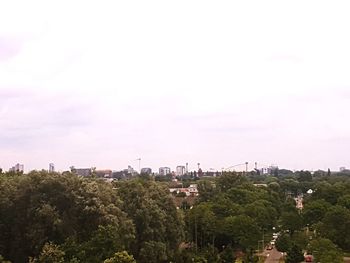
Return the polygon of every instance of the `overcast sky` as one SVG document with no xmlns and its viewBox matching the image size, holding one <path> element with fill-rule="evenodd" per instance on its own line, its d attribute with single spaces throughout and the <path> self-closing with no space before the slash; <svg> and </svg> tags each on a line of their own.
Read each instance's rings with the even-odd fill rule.
<svg viewBox="0 0 350 263">
<path fill-rule="evenodd" d="M 131 165 L 138 168 L 137 158 L 142 158 L 141 166 L 156 169 L 161 166 L 175 167 L 187 163 L 194 169 L 198 161 L 205 170 L 227 167 L 246 162 L 267 165 L 273 164 L 290 169 L 327 169 L 338 170 L 340 166 L 350 167 L 349 151 L 350 147 L 350 29 L 349 2 L 331 1 L 171 1 L 156 1 L 3 1 L 0 5 L 0 167 L 7 169 L 18 162 L 24 164 L 26 170 L 48 168 L 48 163 L 53 162 L 58 170 L 66 170 L 70 166 L 121 169 Z"/>
</svg>

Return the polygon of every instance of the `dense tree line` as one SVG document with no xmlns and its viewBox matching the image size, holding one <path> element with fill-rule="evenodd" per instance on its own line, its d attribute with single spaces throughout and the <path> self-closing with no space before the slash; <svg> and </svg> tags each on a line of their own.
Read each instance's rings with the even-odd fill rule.
<svg viewBox="0 0 350 263">
<path fill-rule="evenodd" d="M 319 262 L 342 262 L 342 251 L 350 251 L 350 177 L 343 175 L 330 175 L 326 172 L 312 174 L 306 171 L 293 172 L 286 170 L 275 170 L 272 175 L 261 175 L 255 172 L 249 173 L 225 173 L 216 178 L 196 180 L 200 194 L 194 206 L 182 205 L 180 209 L 176 208 L 173 196 L 169 192 L 167 182 L 156 181 L 151 177 L 147 176 L 111 183 L 95 178 L 83 178 L 71 173 L 60 174 L 34 171 L 28 174 L 0 172 L 0 262 L 63 263 L 127 262 L 131 263 L 174 262 L 182 263 L 199 262 L 233 262 L 238 256 L 246 262 L 257 262 L 256 251 L 268 243 L 272 232 L 279 230 L 281 234 L 275 245 L 282 252 L 287 252 L 286 262 L 301 262 L 303 250 L 312 253 Z M 304 195 L 304 209 L 301 211 L 296 208 L 294 197 Z M 313 190 L 313 194 L 307 194 L 309 189 Z"/>
<path fill-rule="evenodd" d="M 33 262 L 49 262 L 42 259 L 49 256 L 57 259 L 52 262 L 102 262 L 119 252 L 126 251 L 140 262 L 160 262 L 174 257 L 183 235 L 183 221 L 174 204 L 166 187 L 149 180 L 140 179 L 115 185 L 93 178 L 80 178 L 70 173 L 60 174 L 34 171 L 26 175 L 2 173 L 0 177 L 0 253 L 4 258 L 13 262 L 27 262 L 31 257 Z M 111 260 L 106 262 L 115 262 Z"/>
<path fill-rule="evenodd" d="M 286 178 L 278 178 L 279 183 L 285 192 L 291 193 L 292 196 L 303 195 L 303 201 L 304 205 L 303 210 L 286 213 L 282 213 L 280 221 L 283 233 L 277 241 L 277 248 L 281 251 L 290 252 L 292 247 L 298 247 L 299 251 L 303 250 L 314 255 L 316 262 L 331 263 L 343 262 L 342 253 L 350 251 L 350 175 L 338 174 L 327 172 L 318 171 L 312 175 L 308 172 L 300 171 Z M 311 188 L 312 192 L 307 193 Z M 285 205 L 284 209 L 288 208 Z"/>
</svg>

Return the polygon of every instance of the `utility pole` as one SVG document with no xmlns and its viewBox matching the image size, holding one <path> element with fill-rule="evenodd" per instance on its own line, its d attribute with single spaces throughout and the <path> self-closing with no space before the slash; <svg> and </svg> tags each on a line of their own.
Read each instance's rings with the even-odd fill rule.
<svg viewBox="0 0 350 263">
<path fill-rule="evenodd" d="M 195 235 L 196 249 L 196 254 L 198 251 L 198 240 L 197 225 L 197 214 L 195 214 Z"/>
</svg>

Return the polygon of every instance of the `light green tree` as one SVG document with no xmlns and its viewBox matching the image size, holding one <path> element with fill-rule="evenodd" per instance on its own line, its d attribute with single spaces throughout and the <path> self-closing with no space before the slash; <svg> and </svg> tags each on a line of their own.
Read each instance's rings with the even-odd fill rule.
<svg viewBox="0 0 350 263">
<path fill-rule="evenodd" d="M 339 263 L 343 262 L 342 254 L 341 252 L 331 240 L 323 238 L 318 238 L 320 239 L 312 240 L 307 249 L 313 254 L 315 262 L 330 263 Z"/>
<path fill-rule="evenodd" d="M 64 260 L 65 253 L 61 250 L 59 246 L 52 243 L 46 243 L 42 249 L 42 251 L 39 256 L 40 257 L 30 260 L 30 263 L 62 263 L 66 262 Z"/>
<path fill-rule="evenodd" d="M 130 255 L 125 251 L 121 251 L 123 252 L 118 252 L 114 254 L 114 256 L 110 258 L 105 260 L 104 263 L 136 263 L 136 262 L 132 255 Z"/>
</svg>

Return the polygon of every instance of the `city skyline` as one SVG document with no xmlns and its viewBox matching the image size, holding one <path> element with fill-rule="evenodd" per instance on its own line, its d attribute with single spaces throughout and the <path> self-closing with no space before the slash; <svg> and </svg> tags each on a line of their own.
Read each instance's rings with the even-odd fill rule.
<svg viewBox="0 0 350 263">
<path fill-rule="evenodd" d="M 298 170 L 337 170 L 341 167 L 350 167 L 350 161 L 347 153 L 350 143 L 350 124 L 348 120 L 350 109 L 350 37 L 345 33 L 350 20 L 347 2 L 330 5 L 318 1 L 285 3 L 270 1 L 247 3 L 224 2 L 220 4 L 200 1 L 168 3 L 159 1 L 139 2 L 137 6 L 129 2 L 117 3 L 111 1 L 95 4 L 82 1 L 52 3 L 47 1 L 23 2 L 12 1 L 0 5 L 0 167 L 7 170 L 17 163 L 24 163 L 26 171 L 41 167 L 47 169 L 49 163 L 55 163 L 55 169 L 61 171 L 72 165 L 77 167 L 124 168 L 130 165 L 138 169 L 138 158 L 142 158 L 142 166 L 157 169 L 162 166 L 175 167 L 189 162 L 195 169 L 199 161 L 205 170 L 219 169 L 248 161 Z"/>
</svg>

